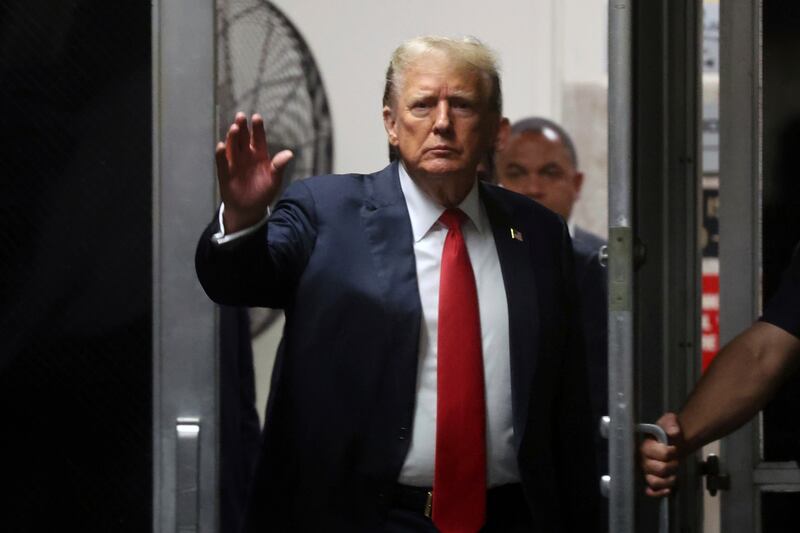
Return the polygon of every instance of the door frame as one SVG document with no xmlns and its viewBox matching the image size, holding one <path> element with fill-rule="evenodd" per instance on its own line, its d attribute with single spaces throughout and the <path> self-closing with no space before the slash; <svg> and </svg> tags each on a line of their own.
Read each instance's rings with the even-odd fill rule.
<svg viewBox="0 0 800 533">
<path fill-rule="evenodd" d="M 153 532 L 210 533 L 218 530 L 218 421 L 219 417 L 217 311 L 200 286 L 194 268 L 194 249 L 201 230 L 208 222 L 215 208 L 215 185 L 213 155 L 216 136 L 215 111 L 215 5 L 213 0 L 154 0 L 152 15 L 153 89 L 153 304 Z"/>
<path fill-rule="evenodd" d="M 752 324 L 761 314 L 762 291 L 761 282 L 762 249 L 763 111 L 763 0 L 731 0 L 720 4 L 720 313 L 720 340 L 723 345 Z M 721 494 L 721 531 L 733 533 L 762 532 L 761 497 L 764 492 L 800 492 L 800 470 L 795 462 L 768 462 L 763 460 L 763 430 L 760 415 L 720 442 L 723 464 L 730 476 L 730 490 Z"/>
</svg>

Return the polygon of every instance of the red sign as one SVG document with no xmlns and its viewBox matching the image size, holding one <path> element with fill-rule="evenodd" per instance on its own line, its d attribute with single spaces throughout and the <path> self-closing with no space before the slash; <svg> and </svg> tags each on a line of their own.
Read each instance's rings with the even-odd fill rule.
<svg viewBox="0 0 800 533">
<path fill-rule="evenodd" d="M 701 319 L 702 323 L 701 331 L 702 353 L 702 369 L 704 372 L 719 349 L 719 261 L 715 258 L 703 258 Z"/>
</svg>

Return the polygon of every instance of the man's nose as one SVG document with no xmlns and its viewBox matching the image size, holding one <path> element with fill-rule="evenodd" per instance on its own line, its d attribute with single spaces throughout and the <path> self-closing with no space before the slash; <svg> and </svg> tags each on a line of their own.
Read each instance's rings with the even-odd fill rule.
<svg viewBox="0 0 800 533">
<path fill-rule="evenodd" d="M 544 196 L 545 192 L 543 185 L 542 178 L 534 173 L 529 176 L 527 182 L 526 192 L 526 196 L 535 199 L 540 199 Z"/>
<path fill-rule="evenodd" d="M 434 132 L 439 134 L 450 131 L 451 126 L 449 103 L 445 100 L 440 100 L 437 105 L 435 113 Z"/>
</svg>

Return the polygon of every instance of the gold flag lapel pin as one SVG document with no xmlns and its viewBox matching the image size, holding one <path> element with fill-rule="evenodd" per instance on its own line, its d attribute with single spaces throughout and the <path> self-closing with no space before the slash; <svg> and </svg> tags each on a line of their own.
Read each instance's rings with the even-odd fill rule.
<svg viewBox="0 0 800 533">
<path fill-rule="evenodd" d="M 513 228 L 510 229 L 512 239 L 522 242 L 524 241 L 523 234 L 519 231 Z"/>
</svg>

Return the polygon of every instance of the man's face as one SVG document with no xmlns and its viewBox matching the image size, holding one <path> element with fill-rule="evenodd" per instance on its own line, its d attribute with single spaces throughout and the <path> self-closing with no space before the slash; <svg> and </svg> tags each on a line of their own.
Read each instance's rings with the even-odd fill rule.
<svg viewBox="0 0 800 533">
<path fill-rule="evenodd" d="M 526 132 L 512 135 L 508 140 L 503 150 L 497 154 L 497 163 L 496 168 L 498 181 L 503 187 L 531 198 L 559 214 L 565 219 L 569 218 L 574 203 L 577 199 L 583 182 L 583 174 L 577 171 L 572 163 L 568 153 L 560 139 L 552 130 L 546 130 L 542 133 Z"/>
<path fill-rule="evenodd" d="M 454 68 L 444 55 L 435 53 L 416 60 L 401 75 L 401 83 L 394 104 L 383 109 L 384 120 L 390 144 L 396 146 L 409 173 L 424 189 L 443 189 L 446 197 L 466 195 L 475 180 L 477 164 L 492 147 L 496 134 L 499 117 L 488 109 L 487 84 L 478 71 Z"/>
</svg>

